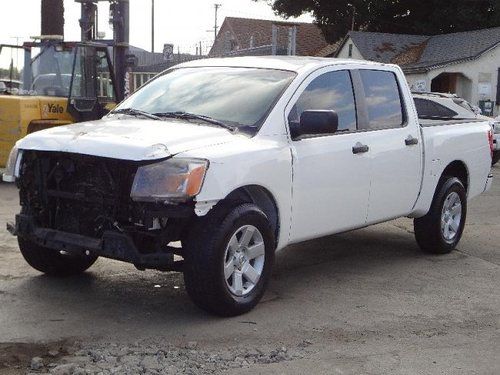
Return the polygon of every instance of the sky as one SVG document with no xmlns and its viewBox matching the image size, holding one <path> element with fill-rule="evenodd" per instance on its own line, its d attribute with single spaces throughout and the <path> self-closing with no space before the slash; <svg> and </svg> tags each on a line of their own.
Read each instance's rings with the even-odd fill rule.
<svg viewBox="0 0 500 375">
<path fill-rule="evenodd" d="M 162 52 L 164 43 L 173 43 L 176 51 L 178 46 L 181 52 L 195 52 L 197 43 L 201 42 L 204 48 L 208 49 L 213 41 L 214 11 L 214 2 L 221 4 L 219 11 L 219 26 L 226 16 L 269 19 L 279 19 L 265 0 L 255 2 L 251 0 L 155 0 L 155 52 Z M 10 11 L 4 4 L 0 20 L 0 43 L 16 44 L 16 39 L 20 43 L 40 34 L 40 0 L 3 0 L 2 3 L 10 4 Z M 151 0 L 130 0 L 130 43 L 135 46 L 151 50 Z M 80 40 L 80 31 L 78 21 L 80 17 L 80 5 L 73 0 L 64 0 L 65 10 L 65 40 Z M 99 30 L 106 32 L 106 38 L 112 38 L 112 31 L 108 25 L 109 5 L 106 1 L 99 4 Z M 312 17 L 305 15 L 296 20 L 307 22 L 312 22 Z"/>
</svg>

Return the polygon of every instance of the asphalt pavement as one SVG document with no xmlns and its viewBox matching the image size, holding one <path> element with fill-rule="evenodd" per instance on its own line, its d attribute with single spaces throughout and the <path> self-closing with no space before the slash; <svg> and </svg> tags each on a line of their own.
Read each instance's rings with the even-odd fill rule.
<svg viewBox="0 0 500 375">
<path fill-rule="evenodd" d="M 66 279 L 51 279 L 30 268 L 19 253 L 15 239 L 3 229 L 19 210 L 17 192 L 12 185 L 0 184 L 0 374 L 46 373 L 65 374 L 104 373 L 210 373 L 253 374 L 267 373 L 318 374 L 500 374 L 500 167 L 494 169 L 495 180 L 491 191 L 470 202 L 466 228 L 457 250 L 448 255 L 434 256 L 421 253 L 414 241 L 411 219 L 400 219 L 360 230 L 291 246 L 278 254 L 269 291 L 256 309 L 243 316 L 226 319 L 209 316 L 191 303 L 184 289 L 182 274 L 149 271 L 142 272 L 127 264 L 101 258 L 85 275 Z"/>
</svg>

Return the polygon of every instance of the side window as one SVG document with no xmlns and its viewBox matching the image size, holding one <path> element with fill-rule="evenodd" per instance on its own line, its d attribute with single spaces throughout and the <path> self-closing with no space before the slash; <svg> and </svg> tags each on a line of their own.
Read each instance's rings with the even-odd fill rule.
<svg viewBox="0 0 500 375">
<path fill-rule="evenodd" d="M 359 70 L 364 90 L 369 124 L 369 128 L 373 129 L 380 128 L 396 128 L 403 125 L 404 119 L 403 104 L 400 96 L 400 92 L 396 77 L 394 73 L 386 71 L 366 70 Z"/>
<path fill-rule="evenodd" d="M 440 104 L 430 100 L 418 98 L 414 99 L 417 111 L 419 117 L 423 118 L 428 117 L 452 118 L 458 115 L 458 113 Z"/>
<path fill-rule="evenodd" d="M 301 95 L 292 109 L 288 118 L 289 123 L 299 123 L 302 112 L 309 110 L 333 110 L 337 112 L 339 120 L 339 131 L 351 131 L 357 129 L 356 109 L 352 84 L 350 75 L 348 71 L 336 71 L 326 73 L 313 80 Z"/>
<path fill-rule="evenodd" d="M 96 58 L 94 49 L 90 47 L 81 46 L 77 48 L 74 72 L 73 80 L 71 95 L 72 98 L 85 98 L 90 99 L 96 97 L 95 76 L 96 74 L 95 60 Z"/>
</svg>

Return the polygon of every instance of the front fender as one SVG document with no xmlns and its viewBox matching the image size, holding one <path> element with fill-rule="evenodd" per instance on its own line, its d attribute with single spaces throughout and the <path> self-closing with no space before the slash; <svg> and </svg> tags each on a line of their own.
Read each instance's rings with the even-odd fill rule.
<svg viewBox="0 0 500 375">
<path fill-rule="evenodd" d="M 292 170 L 292 162 L 290 149 L 288 143 L 271 140 L 265 140 L 252 138 L 216 147 L 209 147 L 175 155 L 179 157 L 203 158 L 209 160 L 210 164 L 201 190 L 196 199 L 196 215 L 205 216 L 215 204 L 224 199 L 232 192 L 240 188 L 251 185 L 263 187 L 271 194 L 276 203 L 280 216 L 280 228 L 278 248 L 284 247 L 288 241 L 291 216 Z"/>
</svg>

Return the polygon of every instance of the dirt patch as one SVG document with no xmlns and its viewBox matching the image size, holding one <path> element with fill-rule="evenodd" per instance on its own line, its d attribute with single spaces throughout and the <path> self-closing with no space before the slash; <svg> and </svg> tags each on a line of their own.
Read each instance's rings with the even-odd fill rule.
<svg viewBox="0 0 500 375">
<path fill-rule="evenodd" d="M 32 358 L 39 357 L 48 362 L 56 361 L 61 357 L 68 354 L 68 342 L 54 342 L 52 343 L 0 343 L 0 375 L 24 373 L 30 365 Z"/>
</svg>

